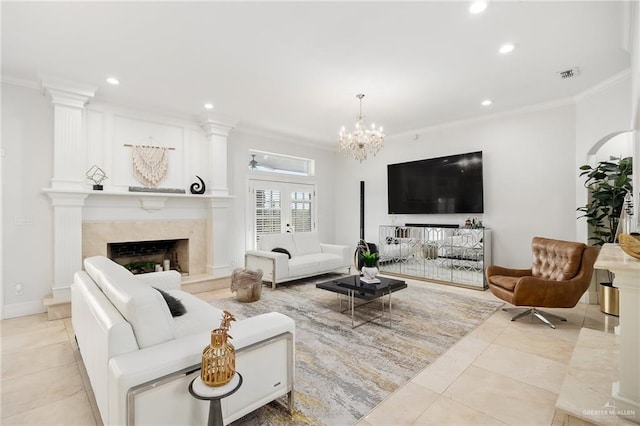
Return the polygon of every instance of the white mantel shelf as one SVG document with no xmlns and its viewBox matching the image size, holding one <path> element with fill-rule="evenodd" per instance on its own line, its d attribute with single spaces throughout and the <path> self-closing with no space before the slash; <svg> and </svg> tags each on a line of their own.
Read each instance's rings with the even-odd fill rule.
<svg viewBox="0 0 640 426">
<path fill-rule="evenodd" d="M 43 192 L 55 194 L 73 194 L 91 196 L 116 196 L 139 197 L 158 197 L 181 198 L 186 198 L 231 199 L 235 197 L 231 196 L 224 196 L 205 194 L 175 193 L 153 192 L 114 191 L 79 190 L 50 188 L 43 188 Z"/>
<path fill-rule="evenodd" d="M 164 209 L 167 199 L 186 199 L 193 200 L 197 199 L 212 200 L 230 200 L 234 198 L 233 196 L 225 196 L 206 194 L 175 193 L 153 192 L 117 191 L 76 190 L 72 189 L 44 188 L 43 191 L 53 198 L 58 197 L 70 197 L 83 199 L 87 197 L 114 198 L 120 197 L 135 198 L 139 198 L 142 209 L 149 211 L 154 211 Z"/>
<path fill-rule="evenodd" d="M 613 272 L 615 276 L 613 284 L 619 288 L 620 347 L 619 364 L 619 380 L 612 383 L 612 396 L 615 401 L 615 408 L 631 415 L 626 418 L 640 424 L 640 260 L 627 255 L 617 244 L 604 244 L 593 266 L 597 269 L 605 269 Z"/>
</svg>

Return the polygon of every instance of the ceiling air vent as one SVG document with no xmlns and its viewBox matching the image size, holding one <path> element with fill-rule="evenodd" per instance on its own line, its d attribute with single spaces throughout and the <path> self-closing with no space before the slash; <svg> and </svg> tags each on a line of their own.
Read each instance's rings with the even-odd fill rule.
<svg viewBox="0 0 640 426">
<path fill-rule="evenodd" d="M 579 75 L 580 73 L 579 69 L 576 67 L 570 69 L 558 72 L 558 73 L 562 79 L 565 79 L 575 77 Z"/>
</svg>

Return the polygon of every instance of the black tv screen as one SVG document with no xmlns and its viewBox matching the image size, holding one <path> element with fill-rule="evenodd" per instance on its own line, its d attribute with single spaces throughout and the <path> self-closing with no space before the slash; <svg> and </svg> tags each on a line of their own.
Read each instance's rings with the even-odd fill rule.
<svg viewBox="0 0 640 426">
<path fill-rule="evenodd" d="M 483 213 L 483 184 L 482 151 L 469 153 L 388 165 L 388 214 L 437 214 L 460 213 Z"/>
</svg>

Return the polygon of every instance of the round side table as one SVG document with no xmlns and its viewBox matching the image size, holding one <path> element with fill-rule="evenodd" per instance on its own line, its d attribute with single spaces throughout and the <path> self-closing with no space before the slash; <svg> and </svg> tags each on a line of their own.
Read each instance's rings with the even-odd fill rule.
<svg viewBox="0 0 640 426">
<path fill-rule="evenodd" d="M 199 375 L 193 379 L 189 385 L 189 392 L 195 399 L 206 400 L 210 401 L 208 419 L 208 426 L 224 426 L 220 400 L 235 393 L 242 385 L 243 379 L 240 373 L 236 372 L 230 382 L 222 386 L 216 387 L 212 387 L 205 384 Z"/>
</svg>

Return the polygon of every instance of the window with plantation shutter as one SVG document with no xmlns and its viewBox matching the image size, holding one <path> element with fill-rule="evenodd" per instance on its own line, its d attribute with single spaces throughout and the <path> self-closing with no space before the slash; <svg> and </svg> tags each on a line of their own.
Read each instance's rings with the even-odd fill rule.
<svg viewBox="0 0 640 426">
<path fill-rule="evenodd" d="M 291 192 L 291 224 L 295 232 L 308 232 L 312 231 L 312 192 Z"/>
<path fill-rule="evenodd" d="M 315 231 L 315 185 L 290 182 L 283 182 L 256 180 L 250 180 L 249 189 L 253 198 L 252 209 L 247 213 L 251 218 L 250 222 L 252 226 L 247 235 L 247 246 L 256 248 L 261 235 L 279 233 L 290 231 L 297 232 L 308 232 Z"/>
<path fill-rule="evenodd" d="M 281 192 L 277 190 L 257 189 L 255 192 L 255 221 L 256 241 L 259 241 L 259 236 L 264 234 L 281 233 L 282 213 Z"/>
</svg>

